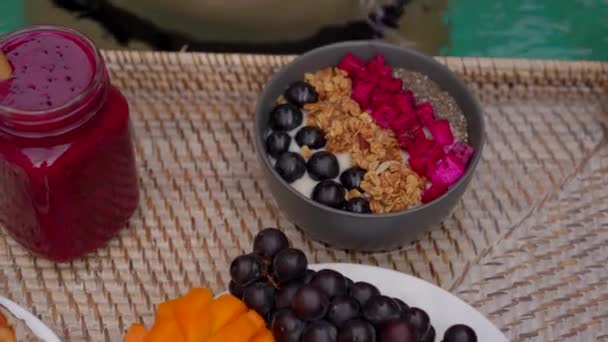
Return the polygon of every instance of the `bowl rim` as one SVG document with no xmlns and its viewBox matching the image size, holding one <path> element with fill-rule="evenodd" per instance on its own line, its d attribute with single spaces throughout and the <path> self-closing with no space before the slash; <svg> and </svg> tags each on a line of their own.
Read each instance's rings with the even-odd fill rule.
<svg viewBox="0 0 608 342">
<path fill-rule="evenodd" d="M 273 177 L 277 179 L 282 186 L 302 200 L 316 208 L 336 214 L 354 218 L 363 218 L 367 219 L 399 217 L 405 215 L 411 215 L 424 210 L 431 210 L 452 193 L 462 186 L 466 179 L 472 176 L 481 158 L 486 139 L 484 112 L 480 102 L 463 80 L 446 66 L 431 57 L 413 49 L 379 41 L 367 40 L 356 40 L 354 41 L 342 42 L 326 45 L 309 51 L 295 58 L 275 72 L 271 78 L 266 82 L 262 91 L 256 100 L 254 118 L 254 140 L 255 148 L 265 168 L 269 170 Z M 370 47 L 380 50 L 392 50 L 407 54 L 414 58 L 423 59 L 429 62 L 442 72 L 449 75 L 458 87 L 463 88 L 479 117 L 481 131 L 480 135 L 479 148 L 475 153 L 466 170 L 465 174 L 440 197 L 428 203 L 419 205 L 413 208 L 397 212 L 383 213 L 355 213 L 330 207 L 316 202 L 302 194 L 281 178 L 274 168 L 265 152 L 263 134 L 258 133 L 264 128 L 258 116 L 262 115 L 262 99 L 269 96 L 270 86 L 278 81 L 294 63 L 303 61 L 313 56 L 333 49 L 347 47 L 354 50 L 360 47 Z M 438 85 L 443 89 L 442 85 Z"/>
</svg>

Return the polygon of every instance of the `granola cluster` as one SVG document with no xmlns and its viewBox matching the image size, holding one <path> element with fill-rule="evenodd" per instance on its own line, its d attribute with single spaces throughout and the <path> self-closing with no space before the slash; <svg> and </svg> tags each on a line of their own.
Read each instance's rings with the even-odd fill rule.
<svg viewBox="0 0 608 342">
<path fill-rule="evenodd" d="M 362 111 L 358 103 L 351 98 L 351 82 L 346 72 L 335 68 L 326 68 L 310 74 L 305 74 L 305 80 L 314 86 L 319 94 L 319 101 L 303 106 L 307 111 L 307 125 L 317 126 L 324 130 L 327 141 L 326 149 L 333 153 L 347 152 L 351 154 L 352 163 L 368 171 L 361 185 L 366 194 L 362 194 L 357 190 L 351 190 L 346 194 L 346 198 L 350 199 L 364 195 L 369 200 L 372 211 L 378 213 L 383 213 L 403 210 L 420 203 L 421 199 L 421 194 L 427 182 L 409 168 L 403 159 L 401 148 L 393 133 L 378 126 L 367 112 Z"/>
</svg>

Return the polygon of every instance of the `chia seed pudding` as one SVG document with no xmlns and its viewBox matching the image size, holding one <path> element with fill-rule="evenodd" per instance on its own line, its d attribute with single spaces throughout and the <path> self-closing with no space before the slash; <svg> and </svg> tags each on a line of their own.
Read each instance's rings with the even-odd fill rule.
<svg viewBox="0 0 608 342">
<path fill-rule="evenodd" d="M 266 151 L 278 174 L 295 189 L 308 198 L 331 207 L 358 213 L 383 213 L 403 211 L 434 200 L 441 196 L 464 175 L 474 151 L 468 143 L 466 119 L 453 98 L 425 75 L 405 69 L 394 69 L 386 65 L 383 56 L 378 55 L 366 62 L 348 52 L 338 66 L 323 69 L 304 75 L 304 79 L 291 84 L 277 101 L 276 107 L 272 110 L 266 140 Z"/>
</svg>

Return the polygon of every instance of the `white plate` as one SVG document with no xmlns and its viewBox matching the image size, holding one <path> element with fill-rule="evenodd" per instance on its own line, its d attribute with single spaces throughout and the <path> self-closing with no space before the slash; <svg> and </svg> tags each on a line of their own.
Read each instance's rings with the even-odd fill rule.
<svg viewBox="0 0 608 342">
<path fill-rule="evenodd" d="M 310 268 L 315 270 L 330 269 L 337 271 L 355 281 L 364 281 L 374 285 L 385 295 L 401 299 L 409 305 L 420 308 L 427 312 L 431 319 L 431 324 L 435 327 L 437 335 L 436 341 L 441 341 L 444 333 L 449 327 L 455 324 L 466 324 L 475 330 L 479 341 L 508 342 L 508 338 L 486 318 L 479 312 L 454 295 L 438 287 L 418 278 L 391 270 L 364 265 L 340 263 L 310 264 Z"/>
<path fill-rule="evenodd" d="M 34 315 L 10 300 L 4 297 L 0 296 L 0 305 L 10 312 L 15 317 L 21 320 L 28 326 L 32 333 L 41 339 L 46 342 L 60 342 L 60 339 L 54 334 L 52 330 L 43 323 Z"/>
</svg>

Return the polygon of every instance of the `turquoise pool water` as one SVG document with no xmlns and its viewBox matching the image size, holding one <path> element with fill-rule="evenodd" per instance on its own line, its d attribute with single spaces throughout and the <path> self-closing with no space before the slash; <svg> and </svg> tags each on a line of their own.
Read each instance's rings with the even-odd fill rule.
<svg viewBox="0 0 608 342">
<path fill-rule="evenodd" d="M 450 0 L 444 14 L 444 24 L 448 26 L 449 43 L 437 52 L 444 55 L 537 58 L 608 60 L 608 0 Z M 27 22 L 23 12 L 22 0 L 0 0 L 0 33 L 9 31 Z M 433 5 L 435 0 L 416 0 Z"/>
<path fill-rule="evenodd" d="M 536 58 L 608 60 L 608 0 L 450 0 L 445 18 L 449 26 L 450 45 L 442 49 L 442 54 L 452 55 Z"/>
</svg>

